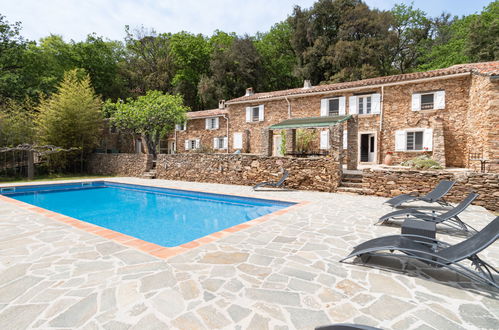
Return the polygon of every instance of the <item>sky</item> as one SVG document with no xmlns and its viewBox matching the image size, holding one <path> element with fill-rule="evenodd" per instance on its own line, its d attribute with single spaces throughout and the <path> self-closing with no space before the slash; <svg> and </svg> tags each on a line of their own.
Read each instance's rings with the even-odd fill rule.
<svg viewBox="0 0 499 330">
<path fill-rule="evenodd" d="M 272 25 L 285 19 L 296 5 L 306 8 L 311 7 L 315 0 L 167 0 L 0 0 L 0 14 L 4 15 L 10 23 L 18 21 L 22 23 L 22 35 L 29 40 L 37 40 L 50 34 L 62 35 L 66 41 L 73 40 L 77 41 L 84 40 L 88 34 L 94 32 L 98 35 L 114 40 L 122 40 L 125 35 L 124 28 L 127 24 L 133 29 L 142 26 L 155 29 L 158 33 L 186 31 L 210 35 L 217 29 L 227 32 L 235 32 L 240 35 L 268 31 Z M 493 0 L 414 0 L 414 6 L 433 16 L 437 16 L 444 11 L 460 16 L 479 12 Z M 410 4 L 411 0 L 364 0 L 371 7 L 386 10 L 392 8 L 395 3 Z"/>
</svg>

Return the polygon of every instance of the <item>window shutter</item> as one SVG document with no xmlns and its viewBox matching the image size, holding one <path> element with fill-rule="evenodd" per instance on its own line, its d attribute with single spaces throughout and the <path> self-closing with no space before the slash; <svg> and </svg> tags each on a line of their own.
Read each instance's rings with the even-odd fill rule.
<svg viewBox="0 0 499 330">
<path fill-rule="evenodd" d="M 435 104 L 434 108 L 437 109 L 444 109 L 445 107 L 445 91 L 437 91 L 435 94 Z"/>
<path fill-rule="evenodd" d="M 196 140 L 196 149 L 200 148 L 200 139 L 196 139 L 195 142 Z"/>
<path fill-rule="evenodd" d="M 260 105 L 259 108 L 259 121 L 264 121 L 264 105 Z"/>
<path fill-rule="evenodd" d="M 217 140 L 216 136 L 214 139 L 213 137 L 213 147 L 214 149 L 218 149 Z"/>
<path fill-rule="evenodd" d="M 210 126 L 211 122 L 210 123 L 211 119 L 212 118 L 206 118 L 205 121 L 205 129 L 207 129 L 207 130 L 211 128 L 211 124 Z"/>
<path fill-rule="evenodd" d="M 423 149 L 425 150 L 432 151 L 433 139 L 433 130 L 430 128 L 426 129 L 425 128 L 423 135 Z"/>
<path fill-rule="evenodd" d="M 329 147 L 329 130 L 322 130 L 320 134 L 320 149 L 328 149 Z"/>
<path fill-rule="evenodd" d="M 403 130 L 396 130 L 395 133 L 395 151 L 405 151 L 406 149 L 406 132 Z"/>
<path fill-rule="evenodd" d="M 228 139 L 229 138 L 225 137 L 223 139 L 223 149 L 227 149 L 228 147 Z"/>
<path fill-rule="evenodd" d="M 347 130 L 344 130 L 343 133 L 343 149 L 347 149 L 348 147 L 348 134 Z"/>
<path fill-rule="evenodd" d="M 214 129 L 218 129 L 219 127 L 219 117 L 216 117 L 215 120 L 215 125 Z"/>
<path fill-rule="evenodd" d="M 339 115 L 345 115 L 346 113 L 346 99 L 343 95 L 342 97 L 339 97 Z"/>
<path fill-rule="evenodd" d="M 349 99 L 349 114 L 357 114 L 357 97 L 355 96 L 350 96 Z"/>
<path fill-rule="evenodd" d="M 328 114 L 329 103 L 329 99 L 321 99 L 321 103 L 320 114 L 322 116 L 327 116 Z"/>
<path fill-rule="evenodd" d="M 189 150 L 189 140 L 185 140 L 185 150 Z"/>
<path fill-rule="evenodd" d="M 416 93 L 412 95 L 412 111 L 419 111 L 421 108 L 421 94 L 418 94 Z"/>
<path fill-rule="evenodd" d="M 381 103 L 381 97 L 379 93 L 375 93 L 377 94 L 372 94 L 371 113 L 374 114 L 379 114 L 381 110 L 381 106 L 380 101 Z"/>
<path fill-rule="evenodd" d="M 246 122 L 251 122 L 251 107 L 246 107 Z"/>
<path fill-rule="evenodd" d="M 233 138 L 233 145 L 234 149 L 242 149 L 242 133 L 234 133 Z"/>
</svg>

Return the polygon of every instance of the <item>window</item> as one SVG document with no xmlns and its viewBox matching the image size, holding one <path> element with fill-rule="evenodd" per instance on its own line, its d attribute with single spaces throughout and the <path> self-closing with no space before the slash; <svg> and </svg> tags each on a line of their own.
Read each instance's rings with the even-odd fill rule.
<svg viewBox="0 0 499 330">
<path fill-rule="evenodd" d="M 256 122 L 263 121 L 264 119 L 264 105 L 258 105 L 260 106 L 256 106 L 248 107 L 246 109 L 246 122 Z"/>
<path fill-rule="evenodd" d="M 406 150 L 411 151 L 418 151 L 423 150 L 423 134 L 422 130 L 417 132 L 407 132 L 406 135 Z"/>
<path fill-rule="evenodd" d="M 225 137 L 215 137 L 214 140 L 214 149 L 227 149 L 227 138 Z"/>
<path fill-rule="evenodd" d="M 433 141 L 433 130 L 430 128 L 421 128 L 419 129 L 415 129 L 399 130 L 395 131 L 395 151 L 432 151 Z"/>
<path fill-rule="evenodd" d="M 175 125 L 175 129 L 178 131 L 185 131 L 186 129 L 186 127 L 187 123 L 182 123 L 184 124 L 177 124 Z"/>
<path fill-rule="evenodd" d="M 436 91 L 434 92 L 414 93 L 412 96 L 412 111 L 429 110 L 445 109 L 445 91 Z"/>
<path fill-rule="evenodd" d="M 339 96 L 341 97 L 327 98 L 321 99 L 321 116 L 332 116 L 345 115 L 345 111 L 346 99 L 344 96 Z"/>
<path fill-rule="evenodd" d="M 205 121 L 205 128 L 208 130 L 218 129 L 219 127 L 219 119 L 218 117 L 214 117 L 212 118 L 206 118 Z"/>
<path fill-rule="evenodd" d="M 329 108 L 328 115 L 331 116 L 338 116 L 339 114 L 339 98 L 329 99 Z"/>
<path fill-rule="evenodd" d="M 372 100 L 371 96 L 359 96 L 358 99 L 358 113 L 361 114 L 370 114 L 371 112 L 371 108 Z"/>
<path fill-rule="evenodd" d="M 253 107 L 251 111 L 252 111 L 252 121 L 259 121 L 259 109 L 261 108 L 257 107 Z"/>
<path fill-rule="evenodd" d="M 188 139 L 190 140 L 185 140 L 185 150 L 190 150 L 199 149 L 200 147 L 200 140 L 198 139 Z"/>
<path fill-rule="evenodd" d="M 434 95 L 433 93 L 430 93 L 426 94 L 421 94 L 421 110 L 429 109 L 433 109 L 434 107 Z"/>
</svg>

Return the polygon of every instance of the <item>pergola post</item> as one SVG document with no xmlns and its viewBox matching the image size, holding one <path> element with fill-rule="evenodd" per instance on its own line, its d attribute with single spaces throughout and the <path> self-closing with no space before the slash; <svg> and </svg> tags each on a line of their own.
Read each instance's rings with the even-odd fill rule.
<svg viewBox="0 0 499 330">
<path fill-rule="evenodd" d="M 286 154 L 294 154 L 296 149 L 296 129 L 286 129 L 285 133 L 286 135 Z"/>
<path fill-rule="evenodd" d="M 343 129 L 342 125 L 337 124 L 329 127 L 329 152 L 333 160 L 337 161 L 341 163 L 342 159 L 342 147 Z"/>
<path fill-rule="evenodd" d="M 272 130 L 268 128 L 264 128 L 262 131 L 262 147 L 261 154 L 264 156 L 272 156 L 273 146 L 273 130 Z"/>
<path fill-rule="evenodd" d="M 356 170 L 358 162 L 358 131 L 357 118 L 354 114 L 347 122 L 347 152 L 348 156 L 347 163 L 347 170 Z"/>
</svg>

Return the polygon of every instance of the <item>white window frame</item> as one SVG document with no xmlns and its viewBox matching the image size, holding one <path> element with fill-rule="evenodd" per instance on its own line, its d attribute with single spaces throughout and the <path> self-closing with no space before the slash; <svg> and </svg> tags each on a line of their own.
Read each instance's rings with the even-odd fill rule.
<svg viewBox="0 0 499 330">
<path fill-rule="evenodd" d="M 210 117 L 205 119 L 205 129 L 208 130 L 215 130 L 219 128 L 219 117 Z"/>
<path fill-rule="evenodd" d="M 256 105 L 258 106 L 254 106 L 246 107 L 246 122 L 259 122 L 264 121 L 264 105 Z M 258 116 L 254 116 L 255 110 L 258 109 Z"/>
<path fill-rule="evenodd" d="M 412 102 L 411 107 L 412 111 L 421 111 L 436 110 L 440 110 L 445 109 L 445 90 L 441 90 L 437 91 L 434 91 L 414 93 L 412 95 Z M 421 100 L 423 95 L 429 95 L 433 93 L 433 107 L 423 109 Z"/>
<path fill-rule="evenodd" d="M 215 137 L 213 140 L 213 148 L 217 150 L 226 150 L 228 145 L 227 144 L 227 137 L 223 136 L 224 137 Z"/>
<path fill-rule="evenodd" d="M 364 115 L 371 114 L 372 112 L 372 105 L 373 101 L 371 93 L 367 95 L 361 95 L 357 96 L 357 111 L 359 115 Z M 362 104 L 362 109 L 361 106 L 361 102 Z M 368 109 L 368 105 L 369 103 L 369 107 Z M 370 110 L 369 111 L 369 112 L 366 111 Z"/>
<path fill-rule="evenodd" d="M 424 130 L 418 130 L 420 129 L 416 130 L 406 130 L 405 145 L 405 150 L 409 152 L 417 152 L 424 151 Z M 416 149 L 416 134 L 419 133 L 421 134 L 421 149 Z M 412 149 L 409 149 L 409 145 L 408 140 L 410 134 L 413 134 Z"/>
<path fill-rule="evenodd" d="M 346 98 L 343 96 L 335 96 L 337 97 L 333 97 L 321 99 L 321 116 L 327 116 L 331 117 L 332 116 L 336 116 L 330 114 L 330 101 L 334 100 L 338 100 L 338 112 L 337 116 L 344 115 L 345 115 L 346 102 Z"/>
<path fill-rule="evenodd" d="M 195 150 L 200 148 L 200 139 L 186 139 L 185 142 L 185 150 Z"/>
<path fill-rule="evenodd" d="M 421 152 L 432 151 L 433 147 L 433 129 L 429 128 L 408 128 L 410 129 L 399 130 L 395 131 L 395 152 L 414 152 L 419 153 Z M 407 133 L 415 133 L 418 132 L 422 132 L 423 136 L 422 149 L 414 150 L 408 150 L 407 141 Z"/>
</svg>

